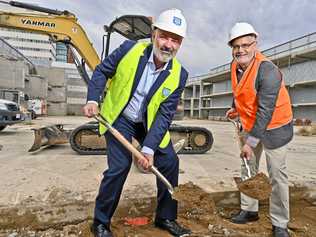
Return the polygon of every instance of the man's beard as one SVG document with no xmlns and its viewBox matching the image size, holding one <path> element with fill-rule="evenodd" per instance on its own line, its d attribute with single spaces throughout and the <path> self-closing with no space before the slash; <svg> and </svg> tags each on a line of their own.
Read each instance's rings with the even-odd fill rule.
<svg viewBox="0 0 316 237">
<path fill-rule="evenodd" d="M 154 42 L 153 47 L 153 51 L 154 55 L 158 58 L 159 61 L 163 62 L 167 62 L 171 60 L 171 59 L 175 57 L 177 51 L 175 50 L 172 51 L 172 50 L 164 48 L 163 49 L 159 49 Z"/>
</svg>

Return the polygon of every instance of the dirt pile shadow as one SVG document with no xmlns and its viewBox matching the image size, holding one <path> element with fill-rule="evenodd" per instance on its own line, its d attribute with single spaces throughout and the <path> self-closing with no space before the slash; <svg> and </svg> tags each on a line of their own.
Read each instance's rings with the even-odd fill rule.
<svg viewBox="0 0 316 237">
<path fill-rule="evenodd" d="M 191 228 L 193 232 L 191 236 L 198 236 L 205 237 L 209 236 L 254 237 L 259 237 L 271 236 L 271 223 L 269 218 L 267 201 L 260 202 L 260 220 L 250 224 L 242 225 L 238 225 L 230 223 L 229 219 L 232 214 L 237 212 L 239 208 L 239 193 L 235 192 L 207 193 L 192 183 L 189 183 L 179 186 L 179 191 L 180 198 L 178 214 L 178 221 L 185 226 Z M 67 201 L 61 203 L 57 202 L 31 203 L 24 204 L 12 207 L 0 207 L 0 237 L 9 236 L 37 237 L 42 236 L 66 236 L 73 237 L 77 236 L 88 237 L 92 236 L 90 229 L 94 204 L 93 202 L 77 201 Z M 170 236 L 167 232 L 162 231 L 154 227 L 153 221 L 156 202 L 155 198 L 146 198 L 142 199 L 132 199 L 122 200 L 119 207 L 114 216 L 111 229 L 117 237 L 142 237 L 155 236 L 159 237 Z M 292 236 L 309 237 L 315 236 L 316 230 L 316 191 L 296 187 L 291 189 L 291 221 L 289 225 Z M 145 225 L 130 225 L 127 219 L 137 218 L 148 218 L 149 222 Z"/>
</svg>

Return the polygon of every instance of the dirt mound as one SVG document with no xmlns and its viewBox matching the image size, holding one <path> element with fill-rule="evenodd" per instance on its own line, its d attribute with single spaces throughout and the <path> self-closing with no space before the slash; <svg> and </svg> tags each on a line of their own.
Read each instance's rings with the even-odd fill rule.
<svg viewBox="0 0 316 237">
<path fill-rule="evenodd" d="M 207 193 L 192 183 L 179 186 L 178 198 L 180 199 L 179 205 L 178 222 L 191 229 L 194 233 L 190 236 L 201 236 L 199 237 L 216 236 L 247 237 L 258 237 L 271 236 L 271 223 L 268 216 L 268 202 L 260 202 L 260 220 L 251 224 L 241 225 L 233 224 L 229 222 L 230 216 L 238 211 L 239 207 L 239 193 L 235 192 Z M 36 203 L 12 207 L 0 207 L 0 237 L 21 237 L 58 236 L 73 237 L 77 236 L 88 237 L 92 237 L 90 230 L 90 226 L 92 222 L 93 202 L 76 201 L 59 204 L 56 202 Z M 145 199 L 122 200 L 119 207 L 114 216 L 111 228 L 115 235 L 119 237 L 146 237 L 151 236 L 156 237 L 164 237 L 171 236 L 166 232 L 155 228 L 153 224 L 154 212 L 156 204 L 155 198 L 143 198 Z M 289 225 L 291 232 L 291 236 L 310 237 L 315 236 L 316 230 L 316 195 L 311 191 L 301 188 L 291 189 L 291 221 Z M 133 221 L 126 221 L 134 218 L 137 220 L 146 220 L 147 225 L 133 225 Z"/>
</svg>

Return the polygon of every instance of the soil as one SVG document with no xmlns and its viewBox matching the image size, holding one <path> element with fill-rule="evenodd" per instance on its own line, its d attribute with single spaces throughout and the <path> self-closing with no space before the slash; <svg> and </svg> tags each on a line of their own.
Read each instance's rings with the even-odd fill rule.
<svg viewBox="0 0 316 237">
<path fill-rule="evenodd" d="M 259 173 L 252 177 L 246 180 L 242 181 L 240 177 L 234 177 L 234 179 L 237 185 L 239 191 L 255 199 L 260 200 L 264 200 L 269 198 L 272 191 L 272 187 L 270 183 L 269 178 L 264 173 L 260 172 Z"/>
<path fill-rule="evenodd" d="M 90 231 L 94 203 L 81 200 L 73 200 L 66 198 L 68 194 L 63 192 L 66 190 L 55 190 L 48 198 L 45 203 L 34 203 L 33 200 L 26 200 L 18 206 L 0 208 L 0 237 L 31 236 L 35 237 L 46 236 L 69 236 L 73 237 L 77 236 L 88 237 L 93 236 Z M 179 186 L 177 196 L 181 201 L 179 203 L 178 222 L 192 230 L 192 236 L 198 236 L 203 237 L 212 236 L 255 237 L 271 236 L 271 225 L 268 214 L 268 202 L 260 202 L 260 220 L 251 224 L 241 225 L 234 224 L 229 221 L 230 216 L 238 211 L 239 193 L 235 191 L 214 193 L 207 193 L 197 186 L 190 182 Z M 171 236 L 166 232 L 158 229 L 154 227 L 153 221 L 155 206 L 155 198 L 140 198 L 142 199 L 124 200 L 122 201 L 113 219 L 111 228 L 115 236 L 122 237 L 140 237 L 155 236 L 164 237 Z M 289 225 L 291 236 L 310 237 L 315 236 L 316 230 L 316 203 L 315 194 L 311 191 L 301 187 L 296 187 L 291 189 L 291 221 Z M 146 220 L 144 224 L 138 225 L 139 220 Z M 133 218 L 135 224 L 131 225 Z"/>
</svg>

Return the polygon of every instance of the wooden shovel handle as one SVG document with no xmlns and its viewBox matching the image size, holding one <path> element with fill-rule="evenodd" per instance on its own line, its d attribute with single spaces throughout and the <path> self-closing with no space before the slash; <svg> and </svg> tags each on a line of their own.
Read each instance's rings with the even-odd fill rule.
<svg viewBox="0 0 316 237">
<path fill-rule="evenodd" d="M 98 114 L 100 115 L 94 116 L 94 118 L 108 128 L 109 132 L 124 146 L 132 153 L 134 157 L 137 161 L 142 160 L 147 160 L 142 153 L 137 150 L 123 135 L 109 124 L 102 115 Z M 150 165 L 149 169 L 153 174 L 165 184 L 168 190 L 171 195 L 173 194 L 174 190 L 172 186 L 168 180 L 160 173 L 156 167 Z"/>
<path fill-rule="evenodd" d="M 137 150 L 122 134 L 115 129 L 116 128 L 111 127 L 109 129 L 112 135 L 122 144 L 133 154 L 137 161 L 144 160 L 148 161 L 147 160 L 142 153 Z"/>
</svg>

